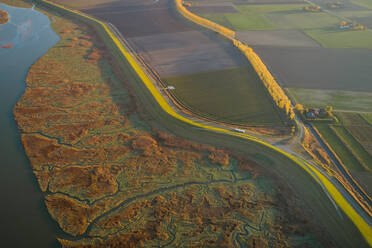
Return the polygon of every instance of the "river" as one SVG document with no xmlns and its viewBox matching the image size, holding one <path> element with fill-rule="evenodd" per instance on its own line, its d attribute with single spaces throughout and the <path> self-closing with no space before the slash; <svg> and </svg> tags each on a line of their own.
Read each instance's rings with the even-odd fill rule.
<svg viewBox="0 0 372 248">
<path fill-rule="evenodd" d="M 17 8 L 8 6 L 0 3 L 0 9 L 9 12 L 10 21 L 0 26 L 0 47 L 12 47 L 10 48 L 0 48 L 0 155 L 1 159 L 0 168 L 0 197 L 1 201 L 0 234 L 0 241 L 1 247 L 57 247 L 56 237 L 60 232 L 56 224 L 49 216 L 43 202 L 43 195 L 39 188 L 21 144 L 19 132 L 16 125 L 12 111 L 14 106 L 26 88 L 25 79 L 30 66 L 42 55 L 58 42 L 59 38 L 51 28 L 49 18 L 45 15 L 33 9 Z"/>
</svg>

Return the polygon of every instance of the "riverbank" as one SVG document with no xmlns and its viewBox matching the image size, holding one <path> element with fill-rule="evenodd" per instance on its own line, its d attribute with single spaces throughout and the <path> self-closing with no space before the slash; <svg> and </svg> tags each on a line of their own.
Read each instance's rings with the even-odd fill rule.
<svg viewBox="0 0 372 248">
<path fill-rule="evenodd" d="M 69 247 L 88 245 L 99 247 L 113 245 L 179 245 L 190 246 L 196 242 L 203 246 L 220 245 L 230 246 L 237 242 L 245 244 L 265 244 L 275 240 L 275 245 L 288 246 L 294 238 L 304 244 L 323 243 L 326 247 L 334 244 L 327 238 L 326 231 L 312 222 L 311 213 L 303 213 L 299 206 L 300 202 L 292 191 L 284 182 L 247 155 L 239 156 L 216 147 L 188 141 L 169 134 L 168 126 L 156 121 L 149 112 L 154 104 L 143 104 L 142 97 L 148 91 L 136 91 L 137 84 L 129 67 L 116 73 L 114 59 L 98 36 L 97 31 L 84 24 L 53 15 L 53 28 L 61 38 L 60 42 L 32 66 L 27 77 L 28 88 L 14 109 L 17 122 L 22 133 L 22 141 L 41 189 L 46 194 L 46 205 L 49 212 L 66 234 L 59 242 Z"/>
<path fill-rule="evenodd" d="M 25 81 L 28 69 L 36 60 L 58 41 L 58 38 L 50 27 L 48 17 L 39 12 L 31 9 L 32 5 L 28 5 L 21 1 L 14 1 L 18 6 L 7 5 L 10 1 L 1 0 L 0 9 L 4 10 L 9 13 L 11 21 L 6 24 L 0 26 L 0 46 L 13 44 L 13 46 L 6 49 L 0 49 L 0 137 L 0 155 L 2 159 L 0 167 L 0 198 L 2 202 L 0 209 L 3 214 L 1 218 L 0 230 L 1 246 L 6 247 L 59 247 L 55 239 L 59 232 L 58 227 L 50 218 L 43 203 L 43 196 L 34 177 L 28 160 L 23 149 L 19 132 L 13 114 L 13 108 L 25 90 Z M 17 8 L 21 5 L 26 8 Z"/>
</svg>

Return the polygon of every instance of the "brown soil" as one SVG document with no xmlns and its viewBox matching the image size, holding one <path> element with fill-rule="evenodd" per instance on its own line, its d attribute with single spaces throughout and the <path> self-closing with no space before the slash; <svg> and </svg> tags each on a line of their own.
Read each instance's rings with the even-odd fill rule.
<svg viewBox="0 0 372 248">
<path fill-rule="evenodd" d="M 191 30 L 188 27 L 174 17 L 171 10 L 170 11 L 168 1 L 159 1 L 159 3 L 155 5 L 148 1 L 144 2 L 135 3 L 131 0 L 124 0 L 119 2 L 107 4 L 99 5 L 84 11 L 89 14 L 93 15 L 100 19 L 108 21 L 114 24 L 120 31 L 126 37 L 144 36 L 156 34 L 179 32 Z"/>
<path fill-rule="evenodd" d="M 372 51 L 357 49 L 337 49 L 293 47 L 269 46 L 253 46 L 253 48 L 268 66 L 272 72 L 285 87 L 292 88 L 325 89 L 340 90 L 363 91 L 372 92 L 372 84 L 368 84 L 372 79 L 372 73 L 367 73 L 372 66 Z"/>
</svg>

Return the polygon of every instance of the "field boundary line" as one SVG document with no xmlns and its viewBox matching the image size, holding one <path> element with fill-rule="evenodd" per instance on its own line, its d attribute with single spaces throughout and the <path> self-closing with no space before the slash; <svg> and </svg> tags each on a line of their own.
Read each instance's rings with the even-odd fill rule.
<svg viewBox="0 0 372 248">
<path fill-rule="evenodd" d="M 107 24 L 99 20 L 75 10 L 72 10 L 48 0 L 39 0 L 38 2 L 42 3 L 50 7 L 55 8 L 88 20 L 97 25 L 101 28 L 119 50 L 137 75 L 141 80 L 162 109 L 165 112 L 174 118 L 190 125 L 215 132 L 249 140 L 255 142 L 280 154 L 292 161 L 297 165 L 304 169 L 321 187 L 327 189 L 328 192 L 324 191 L 325 194 L 329 194 L 337 204 L 354 224 L 369 245 L 372 246 L 372 228 L 357 212 L 345 198 L 337 189 L 335 185 L 321 172 L 309 163 L 296 157 L 297 156 L 291 154 L 253 136 L 247 134 L 239 133 L 226 129 L 210 126 L 196 122 L 178 114 L 169 104 L 153 84 L 147 74 L 142 69 L 136 60 L 124 46 Z"/>
<path fill-rule="evenodd" d="M 348 143 L 342 135 L 337 131 L 336 127 L 343 128 L 343 130 L 351 136 L 355 141 L 359 143 L 351 133 L 344 127 L 346 126 L 329 125 L 332 130 L 335 134 L 341 141 L 346 148 L 350 151 L 360 164 L 366 171 L 371 172 L 370 168 L 367 166 L 366 166 L 364 161 L 357 153 L 354 149 L 352 149 Z M 364 152 L 368 153 L 360 143 L 361 147 L 359 148 L 363 149 Z"/>
<path fill-rule="evenodd" d="M 315 126 L 311 124 L 309 124 L 313 129 L 317 135 L 321 138 L 323 142 L 326 146 L 331 152 L 337 161 L 342 167 L 345 172 L 349 177 L 356 186 L 357 184 L 358 190 L 359 190 L 370 200 L 372 200 L 371 198 L 364 190 L 354 178 L 353 178 L 348 169 L 342 161 L 337 154 L 333 149 Z M 363 203 L 359 205 L 370 215 L 371 215 L 371 209 Z M 358 197 L 354 197 L 356 201 L 360 202 L 360 200 Z M 344 189 L 348 189 L 341 181 L 339 182 L 346 188 Z M 333 130 L 334 129 L 330 130 L 333 131 Z M 354 192 L 353 192 L 354 194 L 356 193 Z M 336 134 L 335 135 L 338 137 Z"/>
<path fill-rule="evenodd" d="M 261 59 L 254 51 L 253 49 L 240 40 L 236 39 L 235 35 L 235 31 L 229 29 L 212 21 L 199 16 L 189 11 L 184 5 L 184 0 L 174 0 L 178 12 L 187 19 L 193 22 L 206 28 L 216 32 L 232 41 L 233 45 L 239 49 L 241 53 L 245 56 L 252 66 L 261 80 L 270 95 L 276 106 L 286 114 L 291 121 L 295 118 L 295 114 L 293 109 L 293 105 L 283 89 L 275 79 Z"/>
</svg>

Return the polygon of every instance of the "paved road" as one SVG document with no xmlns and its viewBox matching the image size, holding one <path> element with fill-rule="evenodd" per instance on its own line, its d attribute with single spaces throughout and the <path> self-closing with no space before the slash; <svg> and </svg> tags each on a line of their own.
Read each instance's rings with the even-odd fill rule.
<svg viewBox="0 0 372 248">
<path fill-rule="evenodd" d="M 296 157 L 301 165 L 305 168 L 309 169 L 310 172 L 317 180 L 335 207 L 338 212 L 339 210 L 336 203 L 335 203 L 326 187 L 317 176 L 317 172 L 321 174 L 329 180 L 332 184 L 343 196 L 360 216 L 371 226 L 372 221 L 370 216 L 366 214 L 358 202 L 355 201 L 353 197 L 336 182 L 330 178 L 326 173 L 311 161 L 308 161 L 301 157 L 292 149 L 293 145 L 283 145 L 275 138 L 267 136 L 262 136 L 252 133 L 240 134 L 242 133 L 230 132 L 234 130 L 230 126 L 213 122 L 210 122 L 182 112 L 165 93 L 165 89 L 159 85 L 159 80 L 158 76 L 154 74 L 144 62 L 143 59 L 139 58 L 137 52 L 133 49 L 128 41 L 122 36 L 120 32 L 113 24 L 109 23 L 108 25 L 125 48 L 130 52 L 131 56 L 135 59 L 136 63 L 140 66 L 157 90 L 176 113 L 181 116 L 195 123 L 201 124 L 205 127 L 210 127 L 220 133 L 227 134 L 248 139 L 266 144 L 270 147 L 270 146 L 278 148 L 283 152 Z M 296 136 L 292 141 L 292 144 L 299 144 L 303 138 L 304 132 L 304 126 L 297 116 L 296 121 L 298 129 Z"/>
<path fill-rule="evenodd" d="M 355 210 L 368 224 L 372 226 L 372 218 L 367 214 L 365 212 L 349 193 L 342 188 L 339 184 L 329 177 L 326 173 L 313 163 L 301 157 L 294 152 L 289 145 L 282 146 L 278 145 L 278 141 L 267 137 L 257 135 L 252 133 L 246 134 L 235 133 L 234 136 L 238 136 L 244 138 L 248 136 L 251 139 L 264 142 L 268 144 L 273 145 L 282 150 L 292 155 L 296 156 L 304 167 L 308 168 L 312 171 L 309 165 L 320 173 L 328 179 L 339 191 Z M 172 108 L 175 112 L 184 117 L 194 122 L 202 124 L 207 126 L 216 127 L 223 130 L 228 131 L 232 131 L 231 127 L 221 124 L 214 123 L 199 119 L 196 117 L 186 114 L 179 109 L 168 96 L 164 91 L 164 88 L 160 87 L 158 83 L 158 80 L 155 75 L 148 71 L 145 64 L 137 58 L 137 54 L 134 50 L 113 24 L 109 23 L 108 25 L 119 39 L 124 47 L 130 52 L 132 56 L 141 67 L 146 74 L 151 80 L 153 84 L 159 92 Z M 303 137 L 304 131 L 304 127 L 302 122 L 296 116 L 296 120 L 299 129 L 297 135 L 295 143 L 300 142 Z M 340 211 L 337 205 L 332 198 L 329 193 L 325 185 L 318 179 L 318 182 L 333 204 L 336 210 Z M 314 177 L 318 178 L 315 172 L 311 172 Z M 219 133 L 227 133 L 222 131 Z"/>
</svg>

